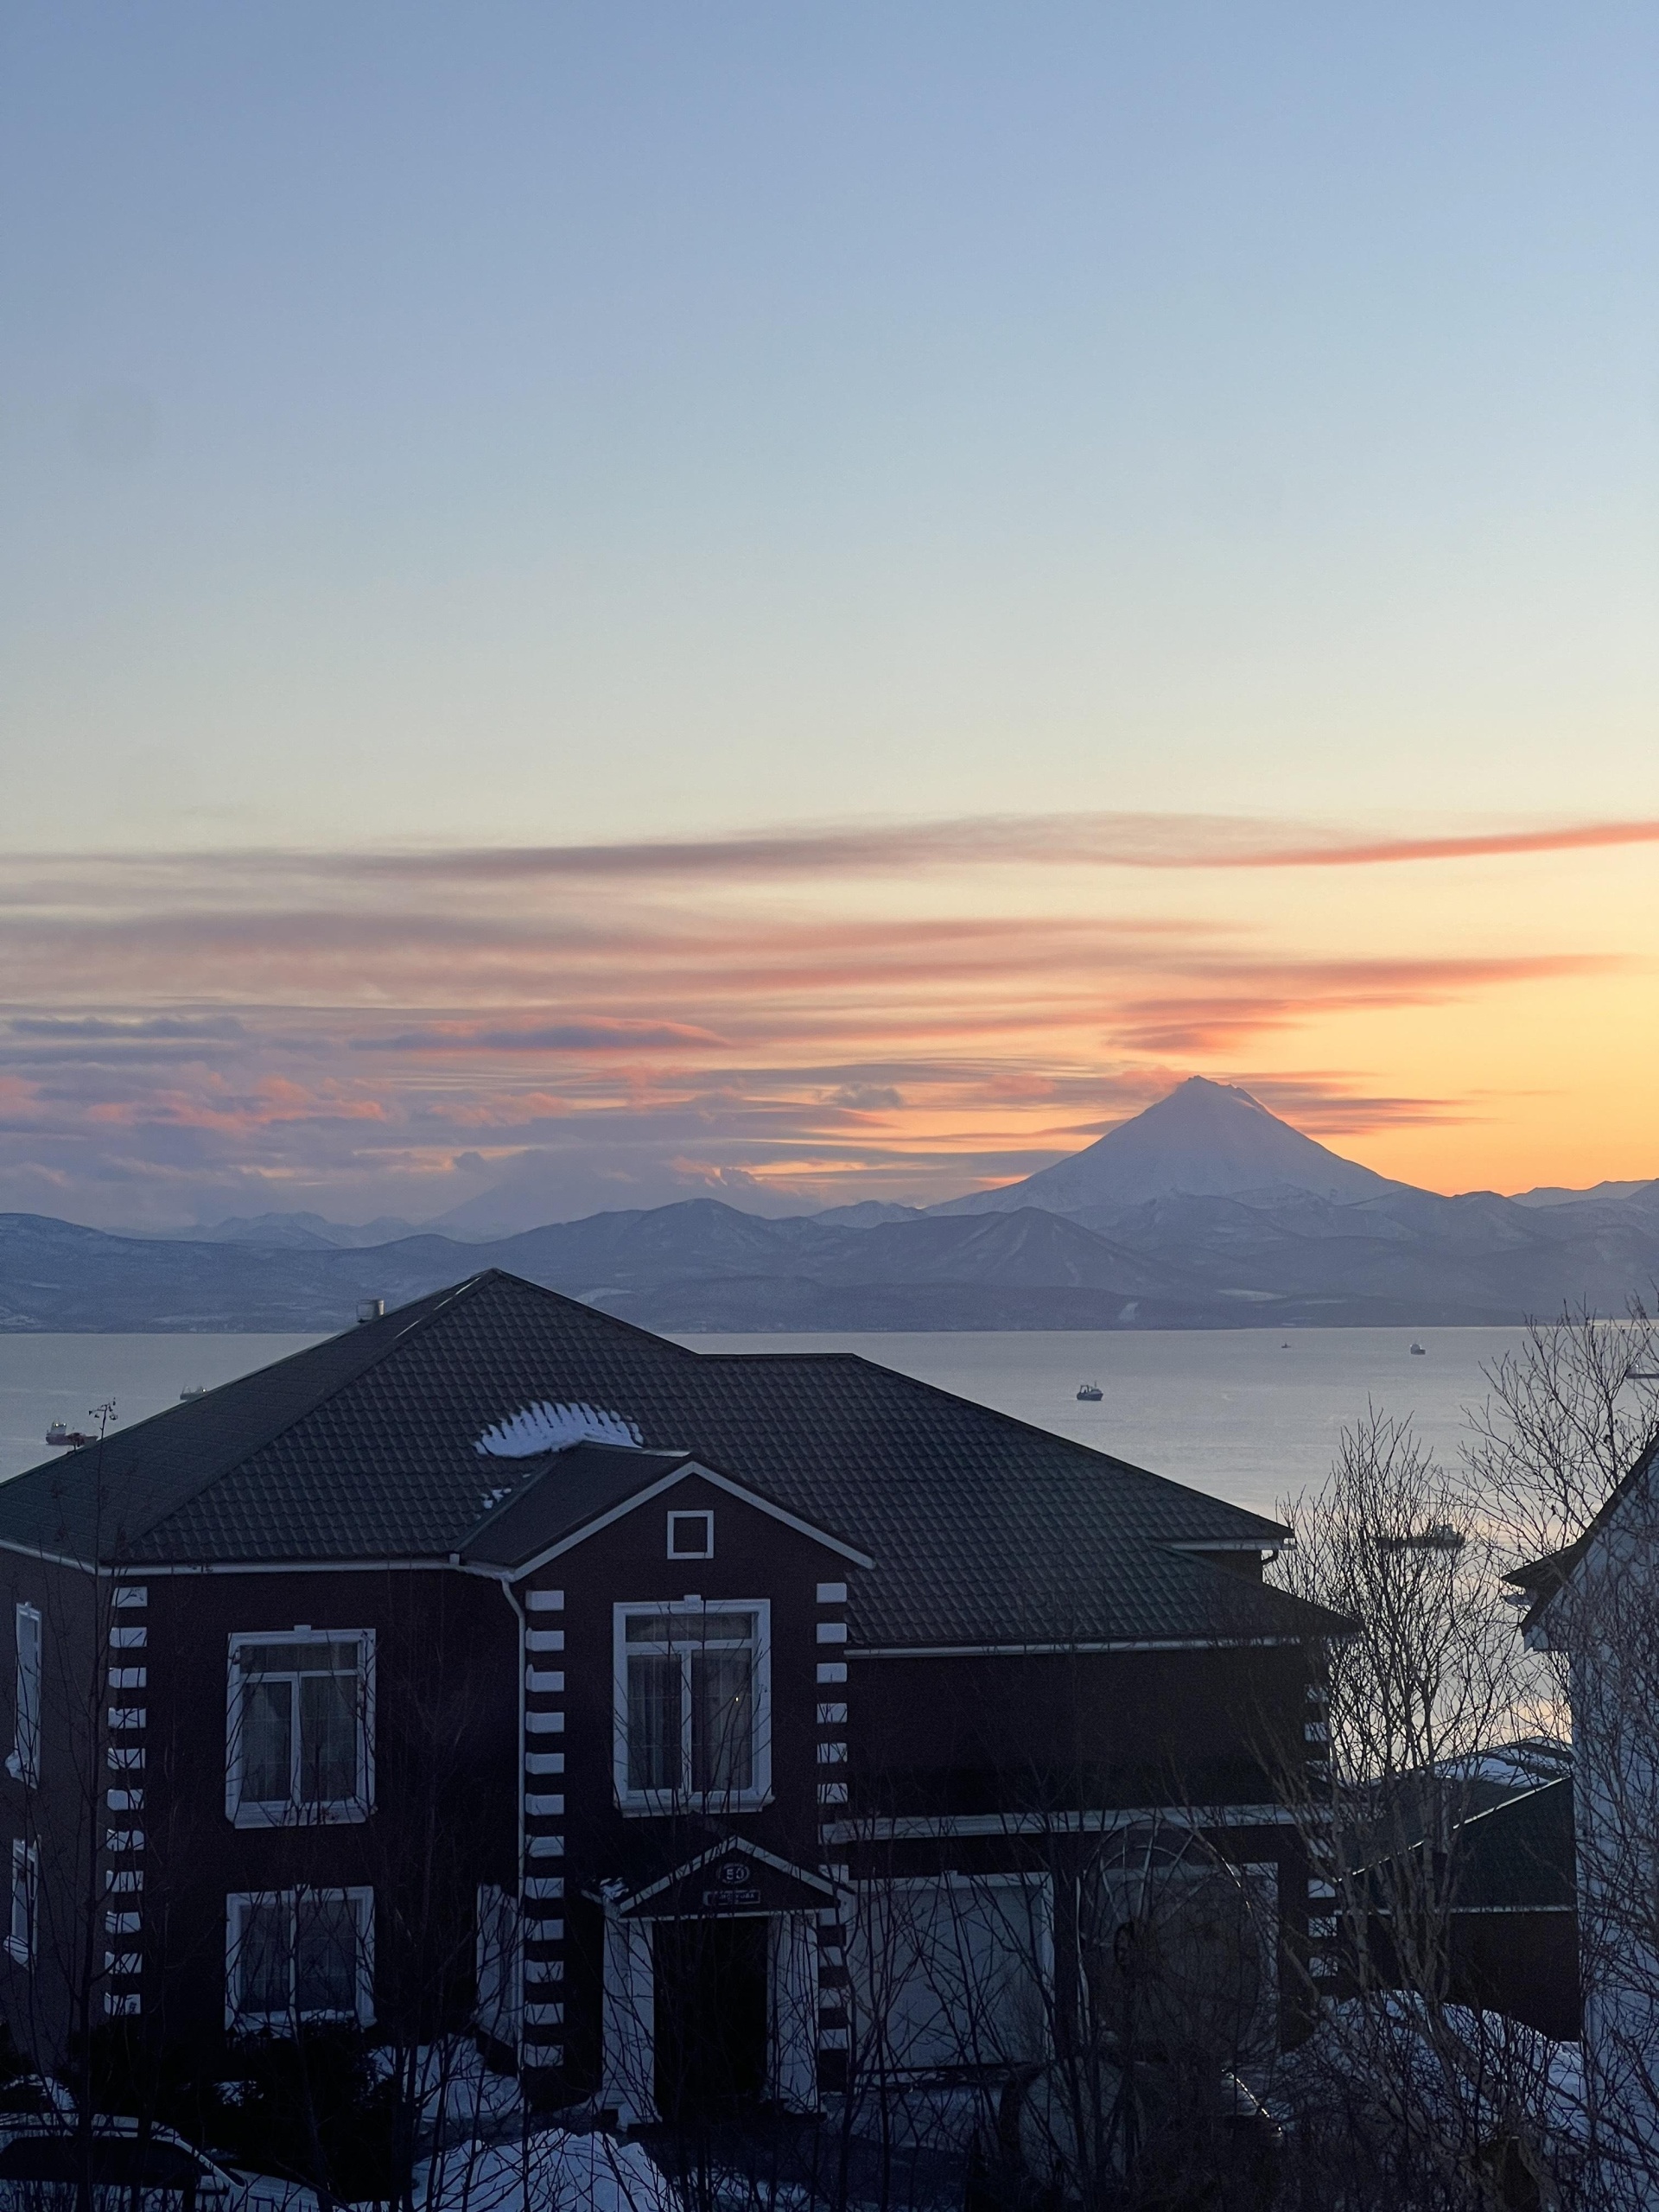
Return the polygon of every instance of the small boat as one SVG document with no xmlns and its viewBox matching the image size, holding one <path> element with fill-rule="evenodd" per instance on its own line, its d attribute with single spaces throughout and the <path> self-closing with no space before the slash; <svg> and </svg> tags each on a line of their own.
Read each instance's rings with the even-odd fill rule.
<svg viewBox="0 0 1659 2212">
<path fill-rule="evenodd" d="M 1466 1540 L 1463 1534 L 1450 1523 L 1435 1522 L 1421 1531 L 1395 1535 L 1383 1535 L 1376 1539 L 1377 1548 L 1383 1551 L 1409 1551 L 1451 1554 L 1460 1552 L 1465 1547 Z"/>
<path fill-rule="evenodd" d="M 1103 1399 L 1103 1391 L 1098 1384 L 1094 1382 L 1085 1382 L 1078 1388 L 1076 1395 L 1078 1402 L 1098 1402 Z"/>
<path fill-rule="evenodd" d="M 1412 1356 L 1426 1356 L 1426 1347 L 1414 1339 L 1409 1347 L 1409 1351 Z"/>
<path fill-rule="evenodd" d="M 180 1390 L 180 1402 L 187 1402 L 203 1397 L 207 1394 L 207 1386 L 188 1386 Z"/>
<path fill-rule="evenodd" d="M 56 1448 L 78 1448 L 87 1445 L 95 1440 L 89 1435 L 81 1432 L 69 1429 L 62 1421 L 52 1422 L 47 1432 L 45 1440 L 48 1446 Z"/>
</svg>

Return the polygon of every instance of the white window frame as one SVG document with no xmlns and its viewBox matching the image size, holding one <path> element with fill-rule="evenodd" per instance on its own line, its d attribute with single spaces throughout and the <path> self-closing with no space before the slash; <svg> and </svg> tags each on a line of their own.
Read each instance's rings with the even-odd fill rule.
<svg viewBox="0 0 1659 2212">
<path fill-rule="evenodd" d="M 11 1890 L 6 1951 L 17 1965 L 31 1967 L 38 1947 L 39 1849 L 35 1840 L 14 1840 L 11 1847 Z M 24 1931 L 21 1938 L 16 1931 L 20 1900 L 23 1909 Z"/>
<path fill-rule="evenodd" d="M 367 1820 L 374 1805 L 375 1632 L 372 1628 L 339 1628 L 237 1631 L 230 1635 L 227 1663 L 226 1815 L 238 1828 L 310 1826 L 358 1823 Z M 357 1706 L 357 1791 L 350 1798 L 307 1804 L 299 1796 L 302 1750 L 296 1697 L 291 1750 L 293 1794 L 286 1801 L 245 1801 L 242 1793 L 242 1764 L 239 1654 L 244 1646 L 289 1645 L 296 1649 L 356 1641 L 360 1649 Z"/>
<path fill-rule="evenodd" d="M 39 1783 L 41 1719 L 41 1683 L 43 1669 L 43 1628 L 41 1611 L 30 1603 L 20 1602 L 15 1606 L 16 1689 L 14 1747 L 6 1762 L 8 1773 L 30 1788 Z M 25 1622 L 31 1624 L 32 1667 L 25 1664 Z"/>
<path fill-rule="evenodd" d="M 292 2025 L 296 2021 L 352 2020 L 365 2029 L 373 2024 L 374 1937 L 375 1930 L 374 1891 L 370 1886 L 230 1893 L 226 1897 L 226 2023 L 228 2031 L 240 2034 Z M 352 1908 L 356 1920 L 355 2004 L 350 2012 L 316 2008 L 299 2014 L 295 2008 L 293 1980 L 297 1969 L 296 1945 L 291 1926 L 289 1945 L 290 2005 L 285 2012 L 256 2012 L 244 2007 L 239 2001 L 240 1954 L 245 1922 L 251 1907 L 278 1905 L 295 1914 L 302 1899 L 320 1902 L 346 1902 Z"/>
<path fill-rule="evenodd" d="M 613 1606 L 613 1784 L 618 1805 L 626 1815 L 664 1815 L 694 1810 L 716 1813 L 757 1810 L 772 1802 L 772 1751 L 770 1600 L 763 1599 L 696 1599 L 621 1602 Z M 664 1616 L 693 1622 L 709 1613 L 743 1612 L 755 1616 L 752 1785 L 746 1790 L 695 1791 L 688 1788 L 639 1790 L 629 1787 L 627 1621 L 640 1616 Z M 682 1669 L 682 1777 L 691 1773 L 691 1708 L 689 1659 Z"/>
<path fill-rule="evenodd" d="M 1031 1869 L 976 1874 L 954 1872 L 856 1884 L 852 1924 L 842 1932 L 849 1974 L 849 2013 L 896 2079 L 926 2078 L 944 2065 L 1042 2063 L 1052 2059 L 1056 1988 L 1054 1934 L 1055 1885 L 1050 1874 Z M 1000 2043 L 984 2009 L 996 1993 L 994 1985 L 969 1981 L 960 1941 L 952 1948 L 948 1918 L 937 1955 L 943 1967 L 931 1969 L 934 1913 L 929 1911 L 924 1937 L 905 1946 L 911 1923 L 906 1899 L 914 1896 L 946 1912 L 954 1897 L 985 1927 L 994 1910 L 1014 1938 L 1001 1953 L 1041 2008 L 1033 2047 L 1014 2053 Z M 922 1987 L 946 2023 L 948 2056 L 914 2047 L 938 2027 L 899 2021 L 896 2002 L 901 1987 Z M 958 2029 L 947 2010 L 950 1998 L 966 1994 L 970 2010 Z M 1013 1911 L 1004 1911 L 995 1901 L 1004 1894 L 1021 1901 Z M 870 2002 L 871 1986 L 883 1971 L 889 1979 Z M 912 1970 L 893 1977 L 893 1961 L 899 1955 Z M 977 2023 L 986 2027 L 986 2048 L 973 2043 Z M 880 1929 L 882 1914 L 897 1916 L 898 1926 Z"/>
<path fill-rule="evenodd" d="M 711 1560 L 715 1555 L 715 1516 L 712 1509 L 672 1509 L 666 1516 L 666 1556 L 671 1560 Z M 696 1548 L 683 1548 L 677 1541 L 677 1523 L 694 1522 L 702 1523 L 702 1540 Z"/>
</svg>

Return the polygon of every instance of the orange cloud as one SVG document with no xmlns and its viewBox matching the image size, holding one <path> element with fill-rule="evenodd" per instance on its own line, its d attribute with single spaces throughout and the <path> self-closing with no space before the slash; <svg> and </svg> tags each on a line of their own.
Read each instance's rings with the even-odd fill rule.
<svg viewBox="0 0 1659 2212">
<path fill-rule="evenodd" d="M 1570 990 L 1603 987 L 1637 955 L 1573 939 L 1580 906 L 1512 907 L 1519 931 L 1484 912 L 1478 943 L 1418 919 L 1423 885 L 1365 909 L 1376 950 L 1357 958 L 1340 931 L 1360 891 L 1268 904 L 1249 871 L 1603 849 L 1659 838 L 1659 826 L 1636 822 L 1371 841 L 1259 822 L 1099 816 L 502 855 L 270 855 L 18 861 L 0 901 L 0 1193 L 124 1175 L 219 1192 L 263 1180 L 326 1206 L 328 1191 L 365 1189 L 366 1211 L 396 1210 L 395 1179 L 490 1176 L 518 1146 L 582 1152 L 606 1189 L 649 1159 L 666 1175 L 785 1179 L 804 1190 L 857 1176 L 895 1195 L 944 1196 L 969 1180 L 1004 1180 L 1078 1145 L 1195 1069 L 1242 1080 L 1316 1132 L 1395 1139 L 1490 1116 L 1495 1078 L 1400 1046 L 1451 1007 L 1508 1050 L 1547 991 L 1554 1036 Z M 1195 885 L 1172 914 L 1147 878 L 1085 894 L 1039 869 L 998 885 L 995 906 L 957 882 L 918 889 L 927 868 L 1039 861 L 1227 872 L 1237 894 Z M 1555 1077 L 1564 1055 L 1541 1041 L 1510 1084 Z M 1287 1039 L 1304 1037 L 1316 1075 L 1271 1065 Z M 763 880 L 835 872 L 809 897 Z"/>
</svg>

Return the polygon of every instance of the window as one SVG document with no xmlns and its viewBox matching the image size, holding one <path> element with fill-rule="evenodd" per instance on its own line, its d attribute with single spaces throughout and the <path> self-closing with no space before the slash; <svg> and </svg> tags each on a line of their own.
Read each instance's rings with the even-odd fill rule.
<svg viewBox="0 0 1659 2212">
<path fill-rule="evenodd" d="M 32 1787 L 39 1782 L 41 1672 L 41 1616 L 34 1606 L 20 1603 L 16 1608 L 16 1680 L 14 1748 L 7 1761 L 8 1771 L 16 1778 Z"/>
<path fill-rule="evenodd" d="M 240 1894 L 227 1898 L 227 2026 L 245 2031 L 310 2019 L 351 2019 L 364 2026 L 372 2021 L 373 1891 L 364 1888 Z"/>
<path fill-rule="evenodd" d="M 30 1965 L 35 1954 L 38 1905 L 38 1845 L 15 1840 L 12 1844 L 10 1910 L 7 1950 L 16 1963 Z"/>
<path fill-rule="evenodd" d="M 670 1512 L 667 1517 L 667 1556 L 671 1559 L 709 1559 L 714 1557 L 714 1516 L 711 1510 Z"/>
<path fill-rule="evenodd" d="M 1048 2060 L 1053 2014 L 1052 1890 L 1045 1877 L 1027 1874 L 955 1875 L 861 1885 L 854 1923 L 845 1930 L 849 2017 L 867 2054 L 903 2070 L 1037 2064 Z"/>
<path fill-rule="evenodd" d="M 369 1813 L 372 1793 L 372 1631 L 296 1631 L 289 1636 L 247 1635 L 232 1637 L 229 1663 L 226 1811 L 239 1827 L 359 1821 Z"/>
<path fill-rule="evenodd" d="M 690 1599 L 677 1605 L 620 1605 L 615 1610 L 616 1781 L 619 1801 L 627 1809 L 660 1811 L 692 1802 L 705 1807 L 754 1807 L 767 1801 L 770 1789 L 768 1605 L 763 1600 L 709 1605 Z"/>
</svg>

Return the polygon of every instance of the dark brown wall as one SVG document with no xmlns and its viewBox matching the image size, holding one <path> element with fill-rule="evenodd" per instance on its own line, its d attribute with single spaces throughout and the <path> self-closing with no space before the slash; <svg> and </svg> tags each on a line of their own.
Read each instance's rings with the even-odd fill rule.
<svg viewBox="0 0 1659 2212">
<path fill-rule="evenodd" d="M 537 1616 L 535 1624 L 563 1626 L 565 1631 L 568 1879 L 581 1881 L 631 1873 L 654 1855 L 702 1848 L 715 1831 L 741 1833 L 785 1857 L 817 1861 L 816 1670 L 818 1660 L 844 1656 L 816 1644 L 818 1583 L 849 1580 L 857 1571 L 823 1545 L 695 1477 L 621 1518 L 527 1580 L 522 1590 L 558 1588 L 566 1595 L 563 1615 Z M 613 1788 L 613 1607 L 621 1602 L 680 1600 L 692 1592 L 710 1602 L 770 1599 L 772 1803 L 760 1813 L 722 1812 L 715 1823 L 621 1814 Z M 666 1556 L 666 1515 L 673 1510 L 713 1510 L 715 1516 L 715 1557 L 710 1560 L 670 1560 Z"/>
<path fill-rule="evenodd" d="M 854 1659 L 852 1760 L 858 1800 L 868 1810 L 977 1812 L 1014 1802 L 1110 1804 L 1266 1802 L 1275 1795 L 1269 1777 L 1278 1756 L 1299 1752 L 1305 1709 L 1303 1656 L 1299 1649 L 1238 1651 L 1109 1652 L 986 1658 Z"/>
<path fill-rule="evenodd" d="M 854 1814 L 995 1812 L 1028 1804 L 1158 1805 L 1261 1802 L 1269 1795 L 1263 1751 L 1274 1731 L 1294 1745 L 1305 1715 L 1300 1651 L 1128 1653 L 893 1661 L 851 1658 L 846 1687 L 819 1688 L 817 1663 L 848 1655 L 817 1641 L 822 1582 L 855 1585 L 860 1570 L 818 1542 L 695 1477 L 628 1514 L 530 1577 L 523 1589 L 563 1590 L 564 1610 L 531 1619 L 563 1630 L 567 1890 L 571 1948 L 567 1998 L 573 2043 L 595 2012 L 597 1920 L 581 1892 L 614 1876 L 634 1886 L 729 1832 L 810 1867 L 820 1863 L 817 1704 L 849 1703 Z M 226 1897 L 235 1891 L 368 1884 L 377 1891 L 377 2002 L 383 2018 L 428 2017 L 442 1999 L 464 2009 L 471 1993 L 473 1902 L 478 1883 L 516 1884 L 519 1768 L 518 1619 L 497 1583 L 454 1570 L 131 1574 L 149 1589 L 145 2033 L 185 2043 L 223 2035 Z M 613 1791 L 613 1605 L 680 1599 L 693 1591 L 710 1603 L 765 1599 L 772 1605 L 772 1802 L 712 1821 L 622 1815 Z M 377 1632 L 376 1808 L 361 1825 L 238 1831 L 224 1811 L 228 1637 L 298 1626 Z M 0 1625 L 0 1756 L 10 1746 L 11 1605 L 19 1595 L 39 1601 L 47 1622 L 45 1780 L 35 1808 L 62 1950 L 87 1918 L 89 1847 L 103 1830 L 101 1751 L 73 1718 L 105 1702 L 90 1579 L 0 1554 L 7 1594 Z M 21 2040 L 54 2056 L 68 2012 L 47 1974 L 22 1977 L 0 1957 L 8 2012 Z M 669 1509 L 713 1510 L 717 1540 L 713 1560 L 670 1560 L 665 1553 Z M 1233 1838 L 1242 1856 L 1299 1858 L 1286 1831 Z M 0 1812 L 22 1834 L 22 1792 L 0 1774 Z M 997 1846 L 982 1840 L 931 1848 L 963 1865 Z"/>
<path fill-rule="evenodd" d="M 88 1918 L 99 1875 L 94 1859 L 105 1827 L 103 1751 L 99 1721 L 103 1702 L 109 1590 L 79 1570 L 0 1553 L 0 1940 L 9 1932 L 12 1840 L 33 1840 L 39 1849 L 40 1878 L 37 1953 L 32 1967 L 21 1967 L 0 1948 L 3 2015 L 16 2046 L 49 2063 L 61 2063 L 72 2030 L 83 2018 Z M 42 1702 L 39 1788 L 28 1789 L 3 1767 L 16 1737 L 16 1605 L 34 1604 L 42 1617 Z"/>
<path fill-rule="evenodd" d="M 150 1576 L 149 1885 L 145 1909 L 149 1955 L 168 1962 L 145 1991 L 150 2028 L 165 2040 L 193 2038 L 223 2024 L 226 1896 L 245 1891 L 366 1884 L 376 1890 L 377 2006 L 383 2018 L 411 2020 L 457 1993 L 455 1979 L 471 1980 L 473 1903 L 479 1881 L 512 1882 L 517 1837 L 517 1624 L 496 1586 L 445 1571 Z M 360 1823 L 276 1829 L 238 1828 L 225 1811 L 228 1640 L 231 1634 L 298 1627 L 376 1631 L 374 1810 Z"/>
<path fill-rule="evenodd" d="M 1582 2030 L 1577 1914 L 1570 1910 L 1453 1915 L 1451 1943 L 1451 1995 L 1452 2001 L 1497 2011 L 1555 2040 L 1576 2040 Z"/>
</svg>

